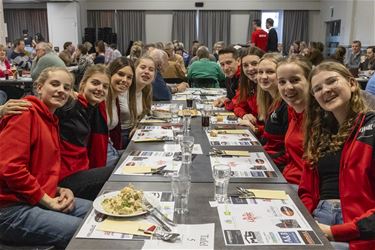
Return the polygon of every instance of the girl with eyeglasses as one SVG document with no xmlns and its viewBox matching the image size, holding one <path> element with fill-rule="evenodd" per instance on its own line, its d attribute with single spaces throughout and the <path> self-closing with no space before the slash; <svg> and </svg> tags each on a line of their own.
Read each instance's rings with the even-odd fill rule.
<svg viewBox="0 0 375 250">
<path fill-rule="evenodd" d="M 361 95 L 358 83 L 343 65 L 335 62 L 324 62 L 316 67 L 311 73 L 309 79 L 309 89 L 310 93 L 307 103 L 305 135 L 305 152 L 306 162 L 299 189 L 299 195 L 302 201 L 318 222 L 319 226 L 328 238 L 337 249 L 373 249 L 375 245 L 375 159 L 374 155 L 375 137 L 375 113 L 368 110 Z"/>
</svg>

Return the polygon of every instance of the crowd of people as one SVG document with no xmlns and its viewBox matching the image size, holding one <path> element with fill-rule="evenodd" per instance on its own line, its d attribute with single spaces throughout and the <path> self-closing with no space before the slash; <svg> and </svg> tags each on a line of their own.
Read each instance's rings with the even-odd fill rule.
<svg viewBox="0 0 375 250">
<path fill-rule="evenodd" d="M 235 112 L 241 125 L 248 126 L 254 133 L 290 185 L 297 191 L 303 203 L 336 249 L 371 249 L 375 243 L 375 185 L 372 180 L 375 175 L 375 116 L 370 103 L 375 98 L 361 90 L 353 75 L 354 69 L 374 70 L 374 47 L 367 48 L 366 59 L 361 63 L 361 42 L 353 41 L 351 52 L 346 57 L 340 46 L 331 58 L 324 58 L 321 43 L 294 42 L 287 57 L 278 51 L 277 34 L 273 28 L 273 19 L 267 19 L 268 33 L 261 29 L 259 20 L 254 20 L 254 29 L 250 46 L 238 49 L 217 41 L 211 54 L 206 46 L 195 40 L 189 53 L 179 41 L 166 43 L 144 44 L 139 41 L 132 43 L 128 56 L 122 56 L 115 48 L 100 41 L 95 44 L 95 57 L 88 53 L 91 49 L 88 43 L 75 46 L 70 42 L 64 43 L 64 50 L 58 55 L 46 41 L 35 44 L 36 55 L 30 67 L 35 84 L 35 96 L 27 96 L 19 100 L 10 100 L 0 107 L 0 241 L 27 244 L 46 243 L 62 248 L 67 245 L 101 188 L 112 172 L 122 151 L 126 148 L 139 121 L 150 112 L 153 101 L 170 101 L 174 93 L 185 91 L 189 87 L 226 87 L 227 95 L 214 101 L 213 105 Z M 22 50 L 22 39 L 13 51 L 16 59 Z M 79 67 L 69 72 L 67 68 L 74 64 Z M 0 45 L 0 60 L 6 54 Z"/>
</svg>

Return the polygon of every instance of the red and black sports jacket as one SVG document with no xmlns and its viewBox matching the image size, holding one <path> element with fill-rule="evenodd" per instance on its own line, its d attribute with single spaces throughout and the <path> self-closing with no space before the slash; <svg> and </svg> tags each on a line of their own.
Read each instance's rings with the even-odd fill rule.
<svg viewBox="0 0 375 250">
<path fill-rule="evenodd" d="M 375 112 L 370 112 L 364 115 L 360 113 L 350 135 L 344 145 L 340 162 L 339 179 L 339 190 L 343 219 L 343 224 L 330 226 L 335 241 L 342 241 L 349 242 L 351 250 L 364 250 L 375 249 L 375 152 L 374 148 L 375 144 Z M 298 193 L 302 201 L 311 214 L 317 206 L 320 199 L 319 177 L 317 167 L 305 164 Z"/>
<path fill-rule="evenodd" d="M 282 171 L 287 162 L 288 158 L 286 154 L 284 141 L 286 132 L 288 128 L 288 106 L 285 101 L 282 100 L 274 106 L 273 110 L 269 113 L 266 119 L 262 136 L 260 140 L 265 150 L 271 157 L 275 163 L 279 167 L 280 171 Z"/>
<path fill-rule="evenodd" d="M 90 105 L 83 95 L 79 94 L 77 100 L 69 100 L 68 103 L 56 111 L 56 115 L 59 117 L 60 123 L 59 121 L 61 144 L 61 149 L 62 167 L 60 176 L 60 180 L 77 172 L 91 168 L 105 166 L 107 154 L 108 132 L 106 113 L 104 104 L 104 114 L 102 104 L 94 106 Z"/>
</svg>

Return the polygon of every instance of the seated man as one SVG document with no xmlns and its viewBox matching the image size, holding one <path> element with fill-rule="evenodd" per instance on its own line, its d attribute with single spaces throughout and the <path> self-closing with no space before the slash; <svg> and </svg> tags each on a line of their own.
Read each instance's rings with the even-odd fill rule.
<svg viewBox="0 0 375 250">
<path fill-rule="evenodd" d="M 182 81 L 187 78 L 186 77 L 186 70 L 183 58 L 181 55 L 175 53 L 175 48 L 173 44 L 171 43 L 167 43 L 164 48 L 164 51 L 167 53 L 168 57 L 168 64 L 167 66 L 162 73 L 163 78 L 166 79 L 179 79 Z"/>
<path fill-rule="evenodd" d="M 348 69 L 358 69 L 360 64 L 361 52 L 361 42 L 357 40 L 355 41 L 353 41 L 351 46 L 352 48 L 352 49 L 351 53 L 348 53 L 348 55 L 346 59 L 345 64 Z"/>
<path fill-rule="evenodd" d="M 72 42 L 65 42 L 63 46 L 64 50 L 59 54 L 60 59 L 64 62 L 66 66 L 73 66 L 71 65 L 75 64 L 75 48 Z"/>
<path fill-rule="evenodd" d="M 54 53 L 48 43 L 42 42 L 36 45 L 36 56 L 33 62 L 31 70 L 31 76 L 33 81 L 35 81 L 39 75 L 43 70 L 44 69 L 50 67 L 65 67 L 65 63 Z"/>
<path fill-rule="evenodd" d="M 169 84 L 167 85 L 161 74 L 168 64 L 168 57 L 167 53 L 162 50 L 158 49 L 154 49 L 149 54 L 153 59 L 155 63 L 156 67 L 156 77 L 152 84 L 153 86 L 153 100 L 156 101 L 169 101 L 172 99 L 172 95 L 173 93 L 182 92 L 188 87 L 188 85 L 185 81 L 179 84 L 173 84 L 175 85 Z"/>
<path fill-rule="evenodd" d="M 202 46 L 198 48 L 197 53 L 199 60 L 194 62 L 188 69 L 188 81 L 191 83 L 195 83 L 194 79 L 212 79 L 213 81 L 212 85 L 210 86 L 192 86 L 195 87 L 211 87 L 218 88 L 219 86 L 219 82 L 225 81 L 225 76 L 220 67 L 218 64 L 209 60 L 209 51 L 207 47 L 203 46 Z"/>
<path fill-rule="evenodd" d="M 364 62 L 360 64 L 360 70 L 366 71 L 367 70 L 375 70 L 375 46 L 371 46 L 366 49 L 366 58 Z"/>
<path fill-rule="evenodd" d="M 14 49 L 11 54 L 10 56 L 10 60 L 12 64 L 17 66 L 19 68 L 25 69 L 29 70 L 31 67 L 31 59 L 26 54 L 25 47 L 25 43 L 23 39 L 17 39 L 14 43 Z"/>
<path fill-rule="evenodd" d="M 225 103 L 230 101 L 235 96 L 239 83 L 240 72 L 241 72 L 240 66 L 240 62 L 237 50 L 231 47 L 223 49 L 219 52 L 219 59 L 220 65 L 226 77 L 225 84 L 227 92 L 227 95 L 214 101 L 214 106 L 218 107 L 222 107 Z"/>
</svg>

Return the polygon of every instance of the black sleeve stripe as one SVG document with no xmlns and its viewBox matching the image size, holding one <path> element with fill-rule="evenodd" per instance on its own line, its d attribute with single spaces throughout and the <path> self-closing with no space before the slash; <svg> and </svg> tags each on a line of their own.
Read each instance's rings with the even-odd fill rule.
<svg viewBox="0 0 375 250">
<path fill-rule="evenodd" d="M 357 222 L 357 226 L 359 230 L 360 234 L 360 239 L 367 240 L 371 239 L 375 239 L 375 215 L 374 213 L 370 216 L 362 219 Z"/>
</svg>

